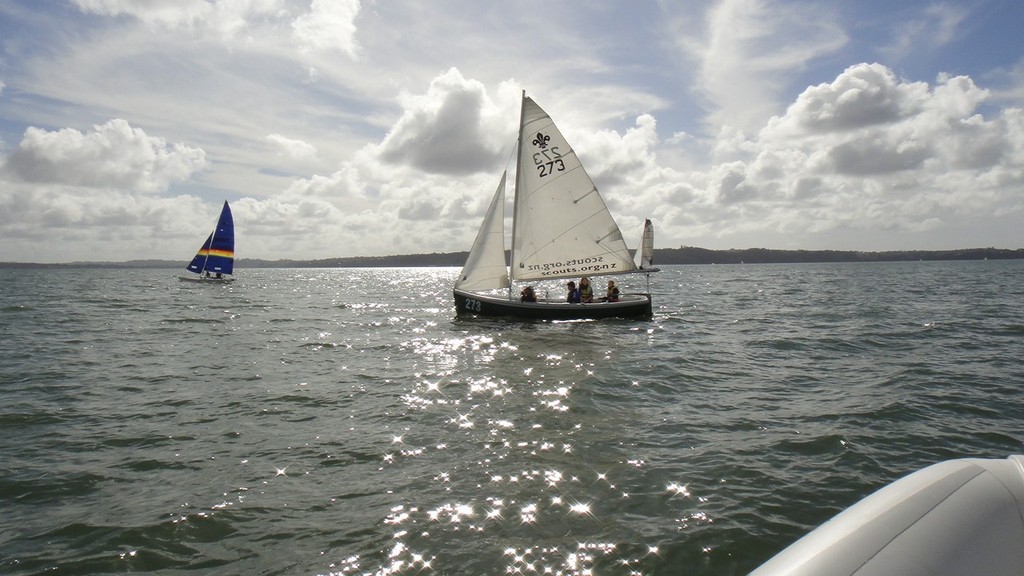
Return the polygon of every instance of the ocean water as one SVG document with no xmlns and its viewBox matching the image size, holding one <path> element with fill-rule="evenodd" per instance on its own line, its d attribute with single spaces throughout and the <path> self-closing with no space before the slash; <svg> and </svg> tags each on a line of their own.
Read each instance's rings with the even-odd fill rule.
<svg viewBox="0 0 1024 576">
<path fill-rule="evenodd" d="M 744 575 L 821 522 L 884 485 L 930 463 L 961 457 L 1001 458 L 1024 451 L 1024 260 L 855 264 L 671 266 L 652 279 L 653 320 L 548 323 L 455 319 L 450 290 L 458 269 L 241 269 L 231 287 L 182 284 L 170 270 L 0 270 L 0 574 L 496 575 L 501 574 Z M 622 280 L 627 290 L 645 289 L 639 278 Z"/>
</svg>

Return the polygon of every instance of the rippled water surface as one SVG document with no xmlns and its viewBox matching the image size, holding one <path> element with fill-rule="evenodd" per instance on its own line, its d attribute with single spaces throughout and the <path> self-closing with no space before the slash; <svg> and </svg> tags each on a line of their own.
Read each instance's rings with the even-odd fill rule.
<svg viewBox="0 0 1024 576">
<path fill-rule="evenodd" d="M 228 288 L 180 283 L 169 270 L 0 270 L 0 572 L 7 574 L 179 573 L 324 575 L 647 574 L 743 575 L 813 527 L 890 481 L 933 462 L 957 457 L 1002 457 L 1024 451 L 1024 309 L 1024 261 L 670 267 L 653 279 L 654 320 L 547 323 L 455 319 L 450 290 L 458 269 L 243 269 Z M 636 291 L 646 288 L 639 278 L 621 282 Z"/>
</svg>

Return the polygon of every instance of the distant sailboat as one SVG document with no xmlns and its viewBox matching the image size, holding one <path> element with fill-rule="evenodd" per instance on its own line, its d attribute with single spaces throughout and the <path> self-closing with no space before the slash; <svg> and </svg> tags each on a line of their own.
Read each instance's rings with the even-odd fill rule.
<svg viewBox="0 0 1024 576">
<path fill-rule="evenodd" d="M 634 255 L 634 262 L 639 270 L 646 273 L 659 271 L 659 269 L 654 267 L 654 227 L 651 219 L 645 219 L 640 245 Z"/>
<path fill-rule="evenodd" d="M 234 232 L 233 219 L 229 204 L 225 200 L 216 228 L 211 233 L 187 267 L 192 274 L 179 276 L 179 280 L 194 282 L 211 282 L 220 283 L 234 281 L 232 277 L 234 257 Z"/>
<path fill-rule="evenodd" d="M 650 294 L 621 294 L 617 300 L 597 300 L 588 303 L 568 302 L 563 299 L 536 299 L 513 297 L 511 283 L 644 272 L 633 261 L 619 229 L 602 198 L 571 147 L 546 112 L 523 93 L 512 225 L 511 267 L 506 267 L 504 243 L 503 215 L 506 175 L 502 176 L 477 237 L 454 288 L 455 309 L 459 315 L 506 316 L 551 320 L 620 317 L 651 317 L 652 307 Z M 508 296 L 486 292 L 509 288 Z"/>
</svg>

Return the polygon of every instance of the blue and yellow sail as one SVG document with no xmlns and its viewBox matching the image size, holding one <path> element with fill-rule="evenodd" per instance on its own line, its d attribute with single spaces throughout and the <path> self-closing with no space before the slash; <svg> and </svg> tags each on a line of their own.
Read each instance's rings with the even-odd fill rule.
<svg viewBox="0 0 1024 576">
<path fill-rule="evenodd" d="M 205 273 L 218 274 L 232 274 L 234 258 L 234 232 L 233 219 L 229 204 L 225 201 L 215 230 L 211 233 L 188 266 L 187 270 L 201 275 Z"/>
</svg>

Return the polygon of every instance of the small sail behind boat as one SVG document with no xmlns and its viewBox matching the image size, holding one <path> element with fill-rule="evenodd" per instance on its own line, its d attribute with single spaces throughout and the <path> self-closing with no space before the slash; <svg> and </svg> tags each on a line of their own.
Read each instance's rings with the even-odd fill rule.
<svg viewBox="0 0 1024 576">
<path fill-rule="evenodd" d="M 650 219 L 645 219 L 640 245 L 637 249 L 634 255 L 634 262 L 638 269 L 645 270 L 653 267 L 654 247 L 654 228 Z"/>
<path fill-rule="evenodd" d="M 215 229 L 206 240 L 193 259 L 187 267 L 189 271 L 199 274 L 207 273 L 232 274 L 234 257 L 234 232 L 233 219 L 229 204 L 225 201 L 217 224 Z"/>
<path fill-rule="evenodd" d="M 484 220 L 458 279 L 454 287 L 466 290 L 484 290 L 506 288 L 510 285 L 506 264 L 504 234 L 504 210 L 506 179 L 507 172 L 503 172 L 499 183 L 486 214 Z"/>
<path fill-rule="evenodd" d="M 602 198 L 571 147 L 546 112 L 524 94 L 522 110 L 513 222 L 511 277 L 518 281 L 526 281 L 578 276 L 628 273 L 637 270 L 621 233 Z"/>
</svg>

